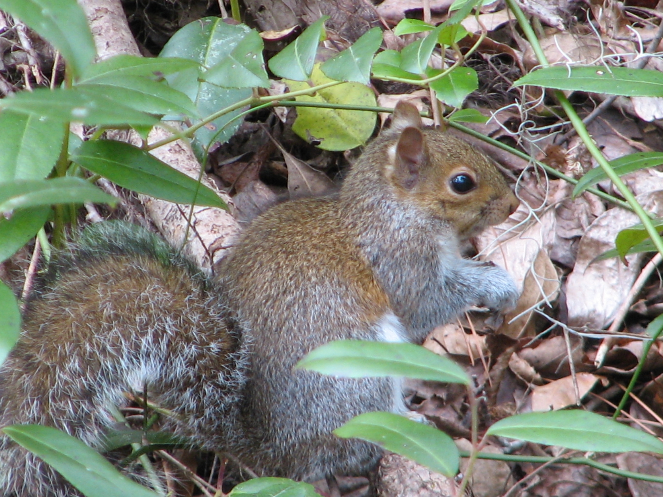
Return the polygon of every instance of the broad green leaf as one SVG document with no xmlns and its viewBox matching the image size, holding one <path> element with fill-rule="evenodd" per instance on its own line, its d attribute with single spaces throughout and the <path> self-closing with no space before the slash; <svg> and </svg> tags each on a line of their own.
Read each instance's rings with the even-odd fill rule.
<svg viewBox="0 0 663 497">
<path fill-rule="evenodd" d="M 467 96 L 478 88 L 478 78 L 475 70 L 468 67 L 457 67 L 444 77 L 438 80 L 431 82 L 430 86 L 435 92 L 437 99 L 446 104 L 455 107 L 461 107 L 463 102 Z M 426 74 L 430 77 L 440 74 L 441 71 L 436 69 L 429 69 Z"/>
<path fill-rule="evenodd" d="M 346 377 L 385 376 L 397 376 L 450 383 L 470 384 L 470 379 L 462 368 L 449 359 L 438 355 L 418 345 L 407 343 L 392 343 L 351 340 L 343 340 L 329 343 L 312 351 L 299 362 L 296 367 L 312 370 L 325 374 Z"/>
<path fill-rule="evenodd" d="M 441 28 L 440 26 L 429 33 L 425 38 L 418 40 L 403 48 L 401 52 L 401 69 L 416 74 L 425 74 L 427 69 L 429 60 L 436 45 Z"/>
<path fill-rule="evenodd" d="M 315 61 L 315 58 L 324 28 L 324 23 L 330 16 L 323 16 L 312 24 L 294 41 L 269 60 L 268 64 L 271 71 L 279 77 L 297 81 L 305 81 L 311 77 Z"/>
<path fill-rule="evenodd" d="M 222 62 L 233 50 L 252 30 L 245 25 L 231 25 L 216 17 L 208 17 L 193 22 L 180 29 L 166 44 L 159 58 L 177 57 L 195 61 L 201 66 L 201 70 L 193 69 L 184 70 L 167 77 L 170 86 L 187 95 L 196 105 L 200 116 L 204 119 L 208 116 L 251 96 L 252 88 L 226 88 L 204 81 L 204 71 Z M 215 142 L 226 142 L 234 133 L 241 123 L 241 119 L 235 119 L 243 110 L 238 109 L 216 119 L 197 130 L 195 134 L 194 148 L 205 150 Z M 197 124 L 201 121 L 197 120 L 192 123 Z"/>
<path fill-rule="evenodd" d="M 102 78 L 112 76 L 140 76 L 161 79 L 166 75 L 171 74 L 185 70 L 199 70 L 199 63 L 195 61 L 183 58 L 167 57 L 152 58 L 130 55 L 118 55 L 90 65 L 86 70 L 79 81 L 80 83 L 87 82 L 93 82 L 98 78 Z"/>
<path fill-rule="evenodd" d="M 458 24 L 466 18 L 470 14 L 472 10 L 482 5 L 484 0 L 455 0 L 449 9 L 449 12 L 454 12 L 445 22 L 440 25 L 440 27 L 446 27 L 446 26 Z"/>
<path fill-rule="evenodd" d="M 2 364 L 5 360 L 18 339 L 20 334 L 21 318 L 20 312 L 17 301 L 12 291 L 0 280 L 0 364 Z"/>
<path fill-rule="evenodd" d="M 11 110 L 15 112 L 40 118 L 47 118 L 57 122 L 81 122 L 85 124 L 116 126 L 140 124 L 151 125 L 158 123 L 158 119 L 148 114 L 134 110 L 104 96 L 94 95 L 73 89 L 58 88 L 54 90 L 44 89 L 37 89 L 32 92 L 21 92 L 10 98 L 0 99 L 0 110 Z"/>
<path fill-rule="evenodd" d="M 82 493 L 88 497 L 157 497 L 156 493 L 142 486 L 123 475 L 108 461 L 104 457 L 81 441 L 54 428 L 36 425 L 16 425 L 4 427 L 2 431 L 16 442 L 38 456 L 55 469 Z"/>
<path fill-rule="evenodd" d="M 0 0 L 0 9 L 19 18 L 26 24 L 60 51 L 70 67 L 75 77 L 81 74 L 94 59 L 96 52 L 94 43 L 84 12 L 75 0 Z"/>
<path fill-rule="evenodd" d="M 396 414 L 384 412 L 370 412 L 355 417 L 333 432 L 341 438 L 357 438 L 374 443 L 390 451 L 394 452 L 425 466 L 450 478 L 454 477 L 458 471 L 459 465 L 459 453 L 452 439 L 443 432 L 431 426 L 416 422 Z"/>
<path fill-rule="evenodd" d="M 653 167 L 663 164 L 663 153 L 659 152 L 640 152 L 631 154 L 610 161 L 610 165 L 619 176 L 641 169 Z M 602 167 L 597 167 L 587 172 L 578 182 L 573 189 L 573 197 L 577 196 L 589 187 L 608 178 Z"/>
<path fill-rule="evenodd" d="M 228 208 L 215 192 L 186 175 L 174 169 L 145 151 L 126 143 L 107 140 L 86 141 L 72 154 L 71 160 L 94 173 L 104 176 L 122 187 L 168 201 L 185 204 L 192 204 L 201 205 Z"/>
<path fill-rule="evenodd" d="M 301 138 L 325 150 L 345 150 L 362 145 L 370 138 L 374 130 L 377 116 L 374 112 L 337 109 L 330 109 L 298 107 L 297 116 L 292 128 Z M 361 106 L 376 106 L 375 93 L 366 86 L 356 83 L 342 83 L 338 85 L 317 91 L 315 95 L 311 96 L 303 95 L 295 98 L 299 102 L 316 102 L 338 104 L 351 104 Z M 303 90 L 332 81 L 316 66 L 311 77 L 311 83 L 285 80 L 291 91 Z"/>
<path fill-rule="evenodd" d="M 489 428 L 486 435 L 500 436 L 549 445 L 553 445 L 581 451 L 612 452 L 651 452 L 663 454 L 663 442 L 651 435 L 592 412 L 576 410 L 524 413 L 500 420 Z"/>
<path fill-rule="evenodd" d="M 380 46 L 382 42 L 382 33 L 381 29 L 376 27 L 368 31 L 363 35 L 351 46 L 334 57 L 322 64 L 321 69 L 325 75 L 332 79 L 340 81 L 356 82 L 368 85 L 370 81 L 370 73 L 373 56 Z"/>
<path fill-rule="evenodd" d="M 203 79 L 208 82 L 222 87 L 233 88 L 243 88 L 262 87 L 267 88 L 271 85 L 264 67 L 263 50 L 263 41 L 257 31 L 249 29 L 230 52 L 220 61 L 203 74 Z"/>
<path fill-rule="evenodd" d="M 59 156 L 63 143 L 65 128 L 62 123 L 53 121 L 34 115 L 17 113 L 12 111 L 5 111 L 0 113 L 0 128 L 2 132 L 0 136 L 0 182 L 9 181 L 15 179 L 41 179 L 47 176 L 54 166 Z"/>
<path fill-rule="evenodd" d="M 619 67 L 606 68 L 605 66 L 556 66 L 536 70 L 516 81 L 513 86 L 533 85 L 556 89 L 591 92 L 614 95 L 663 97 L 663 73 L 659 71 Z"/>
<path fill-rule="evenodd" d="M 455 112 L 448 117 L 448 120 L 452 122 L 467 122 L 484 123 L 489 119 L 476 109 L 460 109 Z"/>
<path fill-rule="evenodd" d="M 50 207 L 46 206 L 32 208 L 15 210 L 10 217 L 0 216 L 0 262 L 9 258 L 34 236 L 45 223 L 48 218 L 51 211 Z"/>
<path fill-rule="evenodd" d="M 467 30 L 460 24 L 453 24 L 443 27 L 441 30 L 438 37 L 438 41 L 441 45 L 445 45 L 449 46 L 456 43 L 464 38 L 469 34 Z"/>
<path fill-rule="evenodd" d="M 198 112 L 192 101 L 183 93 L 170 87 L 164 82 L 158 82 L 142 76 L 120 75 L 107 75 L 75 86 L 81 91 L 95 99 L 105 96 L 113 101 L 141 112 L 160 115 L 171 114 L 181 114 L 191 117 L 198 117 Z"/>
<path fill-rule="evenodd" d="M 15 209 L 50 205 L 54 204 L 91 202 L 96 203 L 105 203 L 113 205 L 117 204 L 117 199 L 103 192 L 83 179 L 72 177 L 64 177 L 45 180 L 17 180 L 0 183 L 0 213 L 10 212 Z"/>
<path fill-rule="evenodd" d="M 397 36 L 402 36 L 404 35 L 418 33 L 432 30 L 436 27 L 432 25 L 421 20 L 413 19 L 409 19 L 405 18 L 400 21 L 394 30 L 394 34 Z"/>
<path fill-rule="evenodd" d="M 373 76 L 377 78 L 393 78 L 415 80 L 421 80 L 421 76 L 417 74 L 411 73 L 406 71 L 401 68 L 402 58 L 401 53 L 393 50 L 386 50 L 376 55 L 373 61 L 372 70 Z"/>
<path fill-rule="evenodd" d="M 644 242 L 638 243 L 634 245 L 626 252 L 625 256 L 639 253 L 643 253 L 656 252 L 657 250 L 651 239 L 647 238 Z M 591 263 L 609 259 L 615 257 L 619 257 L 620 255 L 618 249 L 611 249 L 601 254 L 592 260 Z"/>
<path fill-rule="evenodd" d="M 646 329 L 645 333 L 651 337 L 655 340 L 660 336 L 663 331 L 663 313 L 649 323 Z"/>
<path fill-rule="evenodd" d="M 235 486 L 228 496 L 231 497 L 320 497 L 312 485 L 302 482 L 295 482 L 291 480 L 283 478 L 257 478 L 245 482 Z"/>
<path fill-rule="evenodd" d="M 618 254 L 622 259 L 629 253 L 630 249 L 642 242 L 650 238 L 643 225 L 640 223 L 622 230 L 616 235 L 615 244 Z M 653 225 L 659 232 L 663 226 L 663 220 L 654 220 Z"/>
</svg>

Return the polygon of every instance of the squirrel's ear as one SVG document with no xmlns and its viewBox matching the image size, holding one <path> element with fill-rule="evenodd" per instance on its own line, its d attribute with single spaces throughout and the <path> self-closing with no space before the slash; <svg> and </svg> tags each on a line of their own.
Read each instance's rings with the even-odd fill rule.
<svg viewBox="0 0 663 497">
<path fill-rule="evenodd" d="M 415 187 L 418 182 L 420 171 L 425 161 L 424 138 L 421 130 L 414 127 L 407 127 L 402 132 L 397 143 L 394 167 L 394 173 L 393 177 L 397 184 L 403 188 L 409 190 Z"/>
<path fill-rule="evenodd" d="M 396 105 L 394 111 L 390 128 L 392 130 L 402 130 L 409 127 L 413 127 L 419 129 L 423 129 L 423 123 L 418 110 L 413 104 L 401 100 Z"/>
</svg>

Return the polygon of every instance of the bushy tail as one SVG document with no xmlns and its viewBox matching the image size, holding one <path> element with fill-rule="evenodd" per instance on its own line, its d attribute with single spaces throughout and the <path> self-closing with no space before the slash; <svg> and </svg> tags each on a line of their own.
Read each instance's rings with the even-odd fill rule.
<svg viewBox="0 0 663 497">
<path fill-rule="evenodd" d="M 223 299 L 209 281 L 161 240 L 140 228 L 122 222 L 96 224 L 84 232 L 78 245 L 59 255 L 27 305 L 21 338 L 0 370 L 0 427 L 16 424 L 39 424 L 57 427 L 97 448 L 104 431 L 115 421 L 110 408 L 126 404 L 125 392 L 148 392 L 148 399 L 173 412 L 175 416 L 165 422 L 165 428 L 193 438 L 208 448 L 223 449 L 244 380 L 246 347 L 236 326 L 228 319 Z M 46 465 L 2 434 L 0 438 L 0 495 L 60 496 L 76 494 Z"/>
</svg>

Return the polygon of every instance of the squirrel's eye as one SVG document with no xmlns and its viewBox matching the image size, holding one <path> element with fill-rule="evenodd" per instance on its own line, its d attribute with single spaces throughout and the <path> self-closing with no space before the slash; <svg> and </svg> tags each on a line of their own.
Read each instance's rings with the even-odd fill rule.
<svg viewBox="0 0 663 497">
<path fill-rule="evenodd" d="M 471 191 L 477 187 L 476 183 L 470 175 L 465 173 L 461 173 L 451 178 L 450 183 L 453 190 L 457 193 L 461 194 L 465 194 Z"/>
</svg>

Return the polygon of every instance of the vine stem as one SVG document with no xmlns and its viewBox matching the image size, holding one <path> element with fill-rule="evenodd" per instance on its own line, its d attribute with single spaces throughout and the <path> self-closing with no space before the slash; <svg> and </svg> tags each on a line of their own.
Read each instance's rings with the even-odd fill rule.
<svg viewBox="0 0 663 497">
<path fill-rule="evenodd" d="M 597 162 L 627 202 L 634 213 L 638 216 L 659 253 L 663 254 L 663 240 L 654 226 L 651 217 L 636 200 L 634 196 L 621 179 L 614 171 L 605 157 L 601 152 L 589 133 L 586 127 L 567 98 L 561 90 L 555 90 L 554 94 L 564 110 L 576 131 L 592 156 Z M 523 12 L 515 0 L 506 0 L 508 7 L 514 14 L 519 24 L 530 44 L 541 66 L 546 67 L 550 65 L 537 37 Z"/>
</svg>

